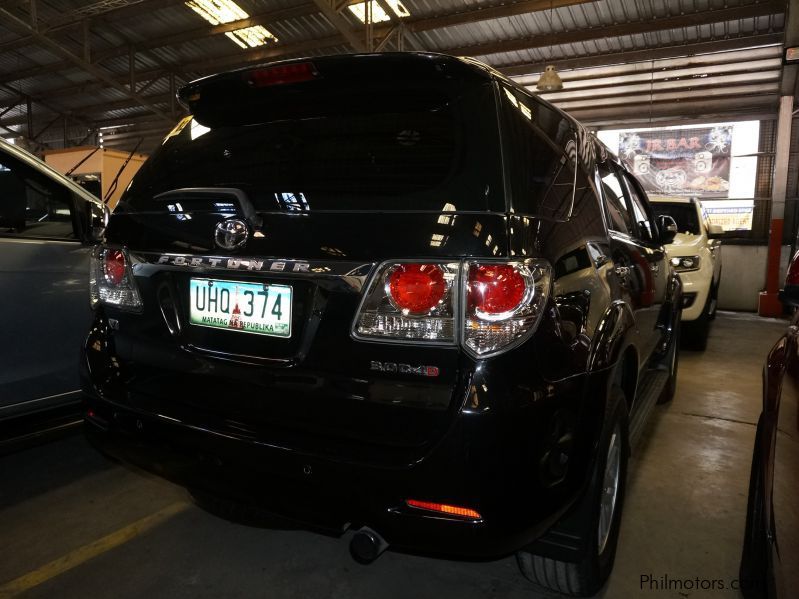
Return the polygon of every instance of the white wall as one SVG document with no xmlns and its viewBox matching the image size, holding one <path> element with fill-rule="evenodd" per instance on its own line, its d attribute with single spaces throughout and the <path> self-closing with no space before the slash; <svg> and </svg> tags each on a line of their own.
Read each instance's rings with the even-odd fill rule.
<svg viewBox="0 0 799 599">
<path fill-rule="evenodd" d="M 757 311 L 758 307 L 758 294 L 765 289 L 766 266 L 768 247 L 763 245 L 736 245 L 722 244 L 722 273 L 718 299 L 718 308 L 726 310 Z M 780 286 L 783 283 L 790 255 L 790 246 L 783 246 L 781 255 Z"/>
</svg>

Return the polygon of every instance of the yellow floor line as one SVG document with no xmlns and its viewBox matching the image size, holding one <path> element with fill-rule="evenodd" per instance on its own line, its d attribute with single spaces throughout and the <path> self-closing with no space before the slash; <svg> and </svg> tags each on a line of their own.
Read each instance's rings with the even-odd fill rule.
<svg viewBox="0 0 799 599">
<path fill-rule="evenodd" d="M 191 504 L 184 502 L 176 502 L 158 511 L 112 533 L 62 556 L 41 567 L 5 584 L 0 585 L 0 599 L 11 597 L 31 589 L 100 555 L 133 539 L 188 508 Z"/>
</svg>

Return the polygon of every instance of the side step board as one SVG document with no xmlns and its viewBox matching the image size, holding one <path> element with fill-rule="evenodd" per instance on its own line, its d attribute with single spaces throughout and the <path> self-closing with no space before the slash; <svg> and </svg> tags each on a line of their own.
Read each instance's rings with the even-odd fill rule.
<svg viewBox="0 0 799 599">
<path fill-rule="evenodd" d="M 656 404 L 669 378 L 669 373 L 665 366 L 650 370 L 643 376 L 638 388 L 636 402 L 637 406 L 634 412 L 630 425 L 630 445 L 633 446 L 637 443 L 650 415 Z"/>
</svg>

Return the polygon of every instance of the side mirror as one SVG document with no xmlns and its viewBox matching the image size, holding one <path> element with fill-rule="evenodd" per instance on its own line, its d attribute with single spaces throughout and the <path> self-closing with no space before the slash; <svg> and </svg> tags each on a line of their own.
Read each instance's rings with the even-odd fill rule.
<svg viewBox="0 0 799 599">
<path fill-rule="evenodd" d="M 110 211 L 105 204 L 101 206 L 95 203 L 90 203 L 88 211 L 88 225 L 87 229 L 89 240 L 96 243 L 102 242 L 110 217 Z"/>
<path fill-rule="evenodd" d="M 672 243 L 678 231 L 678 227 L 674 219 L 669 215 L 659 215 L 657 221 L 660 234 L 660 238 L 659 240 L 661 244 L 666 245 Z"/>
<path fill-rule="evenodd" d="M 723 236 L 724 230 L 722 226 L 717 224 L 708 224 L 708 239 L 717 239 Z"/>
</svg>

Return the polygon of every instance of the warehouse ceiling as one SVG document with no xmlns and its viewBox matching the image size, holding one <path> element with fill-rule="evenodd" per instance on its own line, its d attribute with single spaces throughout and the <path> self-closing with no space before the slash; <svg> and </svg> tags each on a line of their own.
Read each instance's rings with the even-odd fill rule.
<svg viewBox="0 0 799 599">
<path fill-rule="evenodd" d="M 0 136 L 24 139 L 28 146 L 38 150 L 103 142 L 104 146 L 151 152 L 184 112 L 174 99 L 175 90 L 189 80 L 223 70 L 292 57 L 367 51 L 421 50 L 471 56 L 488 63 L 532 89 L 547 64 L 555 65 L 564 82 L 562 90 L 541 95 L 590 125 L 657 124 L 694 119 L 769 118 L 776 114 L 784 70 L 782 58 L 787 0 L 532 0 L 499 2 L 470 0 L 374 0 L 368 5 L 359 0 L 207 0 L 0 0 Z M 372 13 L 371 26 L 363 23 L 367 11 Z"/>
</svg>

